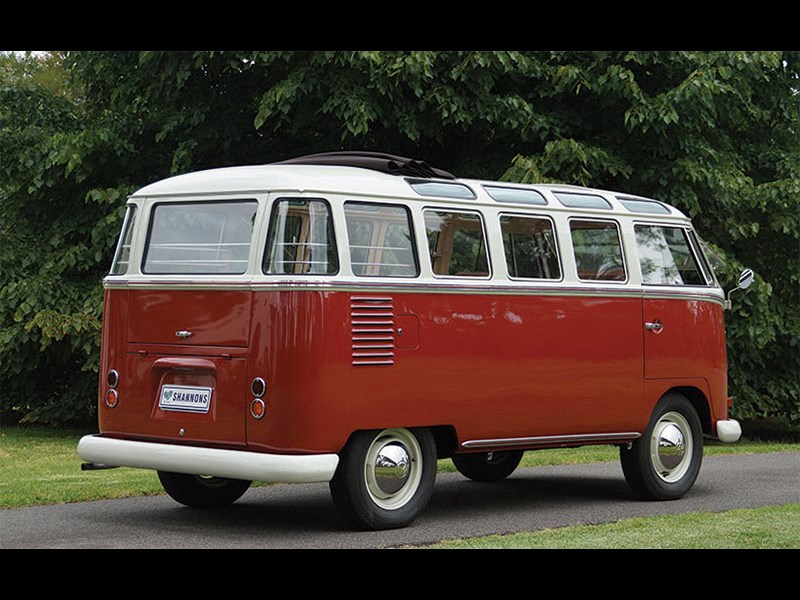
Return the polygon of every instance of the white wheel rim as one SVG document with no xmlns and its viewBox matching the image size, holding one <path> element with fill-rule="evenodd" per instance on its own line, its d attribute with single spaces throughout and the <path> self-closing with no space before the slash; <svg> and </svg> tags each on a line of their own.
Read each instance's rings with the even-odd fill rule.
<svg viewBox="0 0 800 600">
<path fill-rule="evenodd" d="M 387 510 L 396 510 L 407 504 L 418 490 L 422 474 L 422 452 L 416 437 L 407 429 L 388 429 L 381 432 L 375 437 L 366 454 L 364 470 L 367 491 L 372 501 L 378 506 Z"/>
<path fill-rule="evenodd" d="M 685 476 L 691 464 L 694 444 L 691 428 L 687 420 L 680 413 L 671 411 L 663 415 L 656 424 L 652 434 L 650 448 L 651 463 L 656 474 L 662 481 L 669 483 L 675 483 Z"/>
</svg>

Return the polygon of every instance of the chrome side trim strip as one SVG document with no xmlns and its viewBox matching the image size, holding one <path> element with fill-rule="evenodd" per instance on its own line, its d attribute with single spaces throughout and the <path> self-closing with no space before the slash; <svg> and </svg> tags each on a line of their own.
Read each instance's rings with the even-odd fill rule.
<svg viewBox="0 0 800 600">
<path fill-rule="evenodd" d="M 417 284 L 373 283 L 369 286 L 346 282 L 339 283 L 327 282 L 308 283 L 304 282 L 267 282 L 173 281 L 105 281 L 103 286 L 108 289 L 219 290 L 237 289 L 255 291 L 309 291 L 367 293 L 374 291 L 381 293 L 408 293 L 494 295 L 571 296 L 610 297 L 631 297 L 653 299 L 671 299 L 712 302 L 724 307 L 724 298 L 719 288 L 712 288 L 707 291 L 683 289 L 677 290 L 657 290 L 649 287 L 607 288 L 591 286 L 555 286 L 483 285 L 479 286 L 434 284 Z"/>
<path fill-rule="evenodd" d="M 508 447 L 554 445 L 605 442 L 613 443 L 614 442 L 631 441 L 641 437 L 641 433 L 635 432 L 621 432 L 617 433 L 586 434 L 570 435 L 544 436 L 471 440 L 460 443 L 462 448 L 469 448 Z"/>
</svg>

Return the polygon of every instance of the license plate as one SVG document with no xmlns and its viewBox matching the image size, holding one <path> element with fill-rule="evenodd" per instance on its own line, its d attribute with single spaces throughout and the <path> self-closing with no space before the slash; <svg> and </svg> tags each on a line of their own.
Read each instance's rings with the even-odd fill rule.
<svg viewBox="0 0 800 600">
<path fill-rule="evenodd" d="M 212 389 L 207 387 L 191 386 L 163 385 L 161 389 L 159 400 L 159 406 L 162 410 L 179 411 L 201 413 L 207 413 L 210 407 L 212 393 Z"/>
</svg>

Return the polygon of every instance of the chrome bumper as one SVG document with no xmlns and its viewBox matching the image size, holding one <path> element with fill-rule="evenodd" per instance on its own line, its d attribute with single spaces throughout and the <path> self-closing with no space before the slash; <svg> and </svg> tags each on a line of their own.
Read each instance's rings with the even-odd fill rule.
<svg viewBox="0 0 800 600">
<path fill-rule="evenodd" d="M 331 480 L 338 464 L 338 454 L 284 455 L 157 443 L 124 440 L 88 435 L 80 439 L 77 449 L 79 456 L 89 462 L 101 465 L 132 467 L 182 473 L 278 483 L 302 483 L 327 482 Z"/>
<path fill-rule="evenodd" d="M 742 432 L 739 422 L 733 419 L 716 421 L 717 438 L 721 441 L 727 443 L 732 443 L 737 441 L 740 439 Z"/>
</svg>

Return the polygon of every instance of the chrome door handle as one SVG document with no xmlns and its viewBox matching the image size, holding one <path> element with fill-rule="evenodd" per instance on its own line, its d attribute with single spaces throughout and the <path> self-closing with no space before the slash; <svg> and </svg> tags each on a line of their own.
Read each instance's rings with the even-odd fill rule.
<svg viewBox="0 0 800 600">
<path fill-rule="evenodd" d="M 175 332 L 176 337 L 183 338 L 188 338 L 192 336 L 193 335 L 191 331 L 185 330 L 180 330 Z"/>
<path fill-rule="evenodd" d="M 660 321 L 656 320 L 653 322 L 646 322 L 645 325 L 646 330 L 652 331 L 655 333 L 660 333 L 664 326 Z"/>
</svg>

